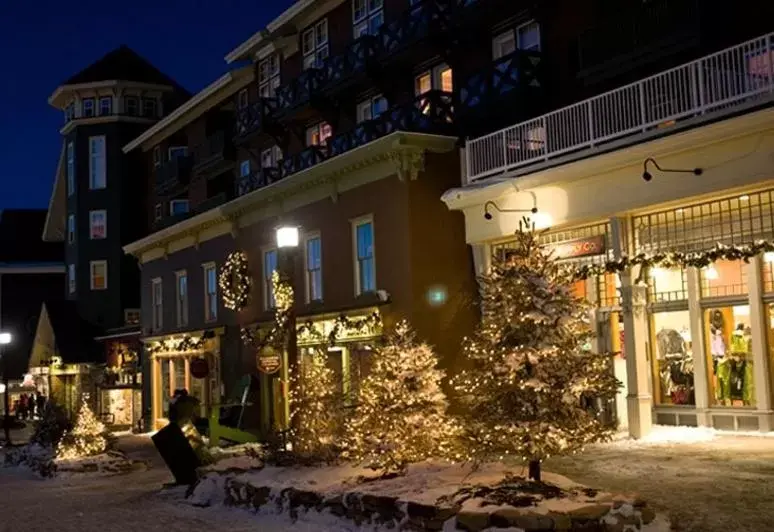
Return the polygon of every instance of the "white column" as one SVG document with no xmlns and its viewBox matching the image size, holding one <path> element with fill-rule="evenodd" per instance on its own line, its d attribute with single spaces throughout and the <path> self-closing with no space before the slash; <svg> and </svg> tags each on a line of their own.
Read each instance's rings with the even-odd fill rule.
<svg viewBox="0 0 774 532">
<path fill-rule="evenodd" d="M 478 276 L 482 276 L 489 272 L 491 265 L 491 246 L 488 244 L 471 244 L 474 263 L 475 273 Z"/>
<path fill-rule="evenodd" d="M 687 292 L 689 312 L 692 352 L 692 357 L 694 369 L 694 387 L 695 403 L 698 426 L 712 426 L 708 410 L 710 406 L 707 359 L 705 349 L 702 307 L 700 306 L 701 292 L 701 278 L 699 269 L 690 266 L 686 271 Z"/>
<path fill-rule="evenodd" d="M 626 354 L 627 389 L 627 413 L 629 435 L 637 440 L 648 435 L 652 426 L 652 398 L 649 387 L 650 371 L 648 360 L 648 334 L 646 304 L 646 286 L 636 286 L 636 276 L 628 269 L 620 274 L 624 331 L 624 350 Z M 611 222 L 615 258 L 619 258 L 626 253 L 627 227 L 626 219 L 614 218 Z"/>
<path fill-rule="evenodd" d="M 760 256 L 756 256 L 749 261 L 747 274 L 752 336 L 753 382 L 755 390 L 756 409 L 763 414 L 759 419 L 759 429 L 763 432 L 771 431 L 774 427 L 774 414 L 772 407 L 770 372 L 770 364 L 768 356 L 768 328 L 765 304 L 762 299 L 763 290 L 762 267 L 762 261 Z"/>
</svg>

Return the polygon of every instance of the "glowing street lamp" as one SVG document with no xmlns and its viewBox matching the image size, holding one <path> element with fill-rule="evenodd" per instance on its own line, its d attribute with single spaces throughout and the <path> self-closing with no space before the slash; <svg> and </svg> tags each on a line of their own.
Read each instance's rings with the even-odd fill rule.
<svg viewBox="0 0 774 532">
<path fill-rule="evenodd" d="M 294 306 L 294 300 L 290 305 L 286 321 L 286 356 L 287 363 L 283 365 L 283 379 L 286 383 L 283 387 L 283 394 L 286 423 L 286 428 L 290 428 L 290 411 L 289 407 L 290 387 L 290 377 L 295 374 L 298 363 L 298 356 L 296 318 Z M 284 225 L 276 228 L 276 243 L 279 251 L 278 272 L 282 278 L 292 286 L 295 275 L 295 251 L 299 245 L 299 227 L 290 225 Z"/>
<path fill-rule="evenodd" d="M 2 345 L 6 345 L 11 343 L 12 341 L 12 336 L 10 333 L 6 332 L 0 332 L 0 344 Z"/>
</svg>

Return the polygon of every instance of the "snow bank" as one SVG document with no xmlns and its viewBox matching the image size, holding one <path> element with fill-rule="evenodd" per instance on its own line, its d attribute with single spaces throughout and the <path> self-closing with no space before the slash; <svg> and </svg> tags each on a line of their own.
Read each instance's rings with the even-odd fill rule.
<svg viewBox="0 0 774 532">
<path fill-rule="evenodd" d="M 650 433 L 644 438 L 637 440 L 631 438 L 625 433 L 618 433 L 613 441 L 603 445 L 619 447 L 640 447 L 653 445 L 682 444 L 695 444 L 740 437 L 761 438 L 774 438 L 774 432 L 754 432 L 750 431 L 736 432 L 722 431 L 708 427 L 668 426 L 654 425 Z"/>
</svg>

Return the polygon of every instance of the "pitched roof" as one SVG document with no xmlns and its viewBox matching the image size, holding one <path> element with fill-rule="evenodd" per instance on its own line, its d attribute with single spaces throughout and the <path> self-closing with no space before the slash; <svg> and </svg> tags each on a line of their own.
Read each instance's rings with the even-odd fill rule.
<svg viewBox="0 0 774 532">
<path fill-rule="evenodd" d="M 115 80 L 172 86 L 187 94 L 189 94 L 172 79 L 127 46 L 122 44 L 120 47 L 110 52 L 92 64 L 66 80 L 62 85 L 73 85 L 84 84 Z"/>
<path fill-rule="evenodd" d="M 46 219 L 47 209 L 3 209 L 0 213 L 0 263 L 19 263 L 23 264 L 38 263 L 64 263 L 64 242 L 44 242 L 41 237 Z"/>
<path fill-rule="evenodd" d="M 102 334 L 102 330 L 82 319 L 79 315 L 76 302 L 68 300 L 49 300 L 44 303 L 50 324 L 53 331 L 57 350 L 65 364 L 96 362 L 104 362 L 105 356 L 100 345 L 94 339 Z"/>
</svg>

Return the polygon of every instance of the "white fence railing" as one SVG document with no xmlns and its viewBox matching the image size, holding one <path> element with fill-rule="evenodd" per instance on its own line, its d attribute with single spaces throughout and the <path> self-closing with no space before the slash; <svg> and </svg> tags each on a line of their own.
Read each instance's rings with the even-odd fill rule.
<svg viewBox="0 0 774 532">
<path fill-rule="evenodd" d="M 774 92 L 774 53 L 772 49 L 773 33 L 746 42 L 631 84 L 530 120 L 467 142 L 466 166 L 467 182 L 514 170 L 658 128 L 671 125 L 680 120 L 715 111 L 733 113 L 738 106 L 765 93 Z"/>
</svg>

